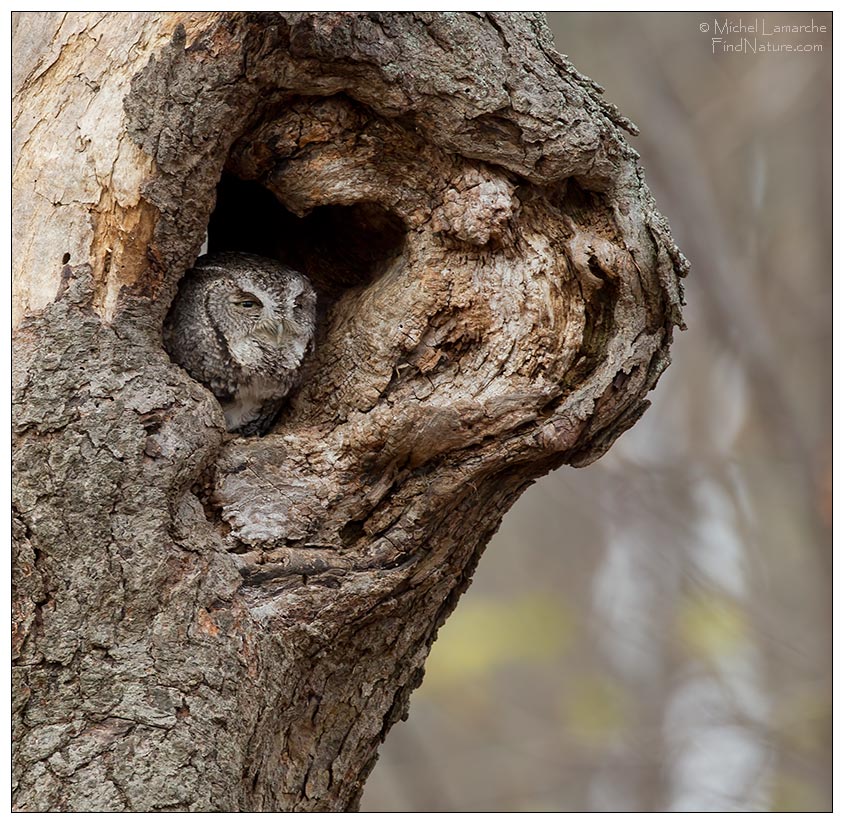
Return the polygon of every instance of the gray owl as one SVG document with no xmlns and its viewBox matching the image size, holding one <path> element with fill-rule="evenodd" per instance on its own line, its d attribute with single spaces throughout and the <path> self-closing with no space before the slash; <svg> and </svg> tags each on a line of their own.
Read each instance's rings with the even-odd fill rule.
<svg viewBox="0 0 844 824">
<path fill-rule="evenodd" d="M 196 380 L 206 385 L 219 400 L 225 414 L 227 429 L 245 435 L 263 434 L 272 423 L 285 397 L 294 386 L 306 350 L 312 346 L 315 323 L 316 295 L 306 277 L 274 260 L 240 252 L 224 252 L 202 256 L 183 278 L 164 325 L 164 342 L 169 355 Z"/>
</svg>

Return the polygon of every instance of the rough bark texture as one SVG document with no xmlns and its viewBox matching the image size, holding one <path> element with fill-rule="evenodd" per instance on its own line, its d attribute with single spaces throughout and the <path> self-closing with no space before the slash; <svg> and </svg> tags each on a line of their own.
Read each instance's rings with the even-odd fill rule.
<svg viewBox="0 0 844 824">
<path fill-rule="evenodd" d="M 406 709 L 437 631 L 468 584 L 479 555 L 509 507 L 532 480 L 563 463 L 583 465 L 599 457 L 646 409 L 645 396 L 667 364 L 672 327 L 680 322 L 679 277 L 686 269 L 620 131 L 631 127 L 555 49 L 540 14 L 311 13 L 25 14 L 15 19 L 15 540 L 14 581 L 15 804 L 23 810 L 339 810 L 355 808 L 383 737 Z M 307 271 L 319 288 L 322 311 L 316 353 L 306 364 L 306 379 L 272 434 L 260 439 L 227 437 L 215 398 L 166 358 L 160 328 L 179 279 L 199 251 L 223 172 L 230 181 L 253 181 L 272 192 L 284 208 L 261 242 Z M 217 245 L 236 244 L 239 228 L 220 218 Z"/>
</svg>

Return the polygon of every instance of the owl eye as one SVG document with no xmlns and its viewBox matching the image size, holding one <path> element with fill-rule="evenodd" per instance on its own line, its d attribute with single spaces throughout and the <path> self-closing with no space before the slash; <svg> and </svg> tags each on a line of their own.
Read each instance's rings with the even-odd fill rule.
<svg viewBox="0 0 844 824">
<path fill-rule="evenodd" d="M 241 308 L 249 309 L 258 307 L 259 309 L 263 305 L 260 300 L 253 296 L 234 296 L 231 300 L 232 305 Z"/>
</svg>

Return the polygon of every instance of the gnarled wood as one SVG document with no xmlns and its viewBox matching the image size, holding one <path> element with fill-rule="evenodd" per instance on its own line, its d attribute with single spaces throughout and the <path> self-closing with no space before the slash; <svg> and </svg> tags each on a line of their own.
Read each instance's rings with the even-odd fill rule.
<svg viewBox="0 0 844 824">
<path fill-rule="evenodd" d="M 16 803 L 20 809 L 336 810 L 354 808 L 383 736 L 405 710 L 437 630 L 468 584 L 477 559 L 509 506 L 532 480 L 557 466 L 594 461 L 646 409 L 645 396 L 667 364 L 672 327 L 680 321 L 679 277 L 686 269 L 619 128 L 633 128 L 554 49 L 541 17 L 533 14 L 329 13 L 136 15 L 21 15 L 17 22 L 16 163 L 15 555 Z M 166 358 L 160 328 L 179 279 L 199 251 L 223 170 L 229 178 L 261 184 L 286 210 L 260 242 L 306 271 L 320 290 L 323 317 L 303 384 L 271 435 L 261 439 L 227 437 L 215 398 Z M 212 245 L 238 241 L 231 227 L 211 236 Z"/>
</svg>

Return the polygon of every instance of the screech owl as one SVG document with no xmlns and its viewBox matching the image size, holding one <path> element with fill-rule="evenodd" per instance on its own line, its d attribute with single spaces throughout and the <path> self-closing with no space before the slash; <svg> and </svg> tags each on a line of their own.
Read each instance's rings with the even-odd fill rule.
<svg viewBox="0 0 844 824">
<path fill-rule="evenodd" d="M 316 296 L 307 277 L 274 260 L 239 252 L 223 252 L 202 256 L 183 278 L 164 325 L 164 344 L 172 360 L 180 365 L 196 380 L 207 386 L 222 404 L 228 430 L 245 435 L 263 434 L 273 422 L 285 397 L 295 384 L 306 350 L 313 345 L 315 322 Z"/>
</svg>

